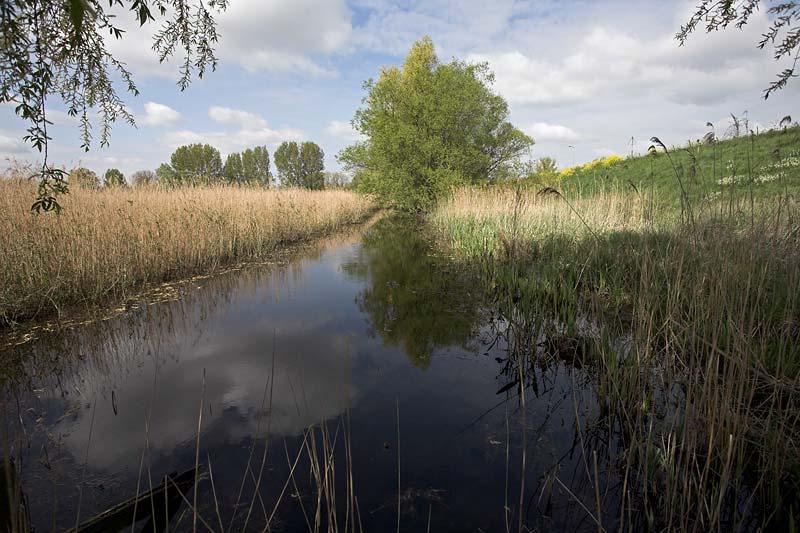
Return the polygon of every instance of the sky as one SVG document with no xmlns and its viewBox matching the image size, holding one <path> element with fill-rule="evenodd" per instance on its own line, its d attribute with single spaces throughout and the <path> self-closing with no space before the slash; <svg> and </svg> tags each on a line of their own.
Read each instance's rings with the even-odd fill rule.
<svg viewBox="0 0 800 533">
<path fill-rule="evenodd" d="M 118 23 L 129 30 L 123 39 L 110 41 L 111 50 L 133 71 L 141 95 L 123 97 L 138 126 L 116 123 L 107 149 L 94 142 L 89 152 L 81 150 L 77 124 L 55 101 L 51 106 L 51 161 L 68 169 L 82 164 L 100 173 L 113 166 L 128 175 L 137 170 L 158 168 L 178 145 L 205 141 L 217 147 L 223 155 L 257 145 L 267 145 L 271 153 L 284 140 L 312 140 L 324 148 L 326 169 L 339 170 L 335 154 L 359 137 L 349 124 L 364 95 L 363 82 L 378 75 L 382 66 L 399 65 L 413 42 L 425 35 L 432 37 L 440 60 L 487 61 L 495 74 L 494 89 L 509 102 L 511 123 L 535 138 L 530 157 L 552 156 L 561 168 L 613 153 L 621 155 L 645 151 L 652 136 L 674 145 L 704 136 L 711 121 L 719 134 L 730 124 L 730 114 L 748 117 L 752 129 L 772 126 L 787 114 L 800 119 L 800 81 L 791 81 L 787 88 L 764 101 L 761 92 L 784 66 L 755 45 L 769 22 L 765 13 L 757 13 L 744 29 L 709 34 L 697 33 L 681 48 L 673 37 L 698 0 L 395 0 L 230 0 L 230 7 L 218 17 L 218 68 L 182 92 L 177 88 L 177 64 L 160 64 L 149 46 L 155 26 L 139 28 L 128 13 L 122 13 Z M 6 167 L 10 161 L 36 161 L 39 154 L 22 142 L 25 126 L 9 105 L 0 106 L 0 163 Z"/>
</svg>

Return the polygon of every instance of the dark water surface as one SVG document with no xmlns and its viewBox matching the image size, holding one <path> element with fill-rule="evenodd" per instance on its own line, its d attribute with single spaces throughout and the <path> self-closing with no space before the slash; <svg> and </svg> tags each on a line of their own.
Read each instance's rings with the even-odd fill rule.
<svg viewBox="0 0 800 533">
<path fill-rule="evenodd" d="M 532 530 L 597 530 L 588 513 L 596 509 L 592 479 L 580 448 L 587 429 L 576 431 L 576 417 L 584 424 L 595 412 L 584 371 L 562 363 L 533 366 L 523 408 L 514 364 L 508 359 L 506 336 L 476 278 L 458 270 L 436 255 L 422 227 L 413 220 L 392 216 L 357 232 L 324 241 L 286 264 L 253 267 L 183 286 L 181 298 L 134 307 L 121 316 L 34 341 L 4 354 L 2 419 L 5 440 L 18 463 L 34 523 L 39 531 L 67 528 L 122 500 L 158 482 L 165 473 L 190 468 L 195 465 L 198 416 L 203 401 L 198 463 L 214 475 L 199 484 L 198 506 L 201 517 L 215 530 L 262 530 L 271 515 L 270 529 L 286 531 L 335 528 L 371 531 L 395 530 L 398 512 L 398 452 L 401 530 L 460 531 L 498 531 L 518 528 L 521 501 L 524 524 Z M 191 516 L 184 516 L 177 529 L 191 529 Z M 288 473 L 295 462 L 293 483 Z"/>
</svg>

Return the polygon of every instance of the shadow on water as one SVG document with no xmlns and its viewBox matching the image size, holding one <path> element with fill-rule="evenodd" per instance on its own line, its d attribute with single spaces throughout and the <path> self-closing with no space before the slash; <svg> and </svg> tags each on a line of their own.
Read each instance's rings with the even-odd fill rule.
<svg viewBox="0 0 800 533">
<path fill-rule="evenodd" d="M 432 250 L 430 241 L 416 220 L 390 215 L 364 231 L 326 241 L 285 264 L 253 267 L 186 285 L 173 300 L 135 303 L 125 314 L 22 344 L 4 353 L 2 421 L 6 454 L 17 466 L 36 529 L 65 529 L 158 483 L 165 473 L 193 469 L 196 460 L 214 479 L 198 485 L 198 515 L 213 530 L 280 528 L 287 530 L 394 530 L 399 516 L 402 530 L 493 531 L 508 529 L 595 530 L 595 474 L 581 449 L 614 448 L 614 438 L 591 391 L 592 373 L 566 357 L 543 360 L 519 356 L 516 339 L 525 329 L 482 293 L 475 274 L 455 270 Z M 185 510 L 176 520 L 178 530 L 191 529 L 193 514 Z M 603 505 L 618 509 L 612 490 Z"/>
</svg>

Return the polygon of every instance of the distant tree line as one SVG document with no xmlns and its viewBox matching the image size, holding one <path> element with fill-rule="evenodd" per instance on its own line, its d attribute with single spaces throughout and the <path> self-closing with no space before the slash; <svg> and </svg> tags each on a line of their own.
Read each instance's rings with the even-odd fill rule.
<svg viewBox="0 0 800 533">
<path fill-rule="evenodd" d="M 197 143 L 181 146 L 173 152 L 168 163 L 161 164 L 155 171 L 141 170 L 131 174 L 131 186 L 140 187 L 158 184 L 165 187 L 223 185 L 244 185 L 269 187 L 278 185 L 311 189 L 322 189 L 326 187 L 342 187 L 349 182 L 345 173 L 324 172 L 324 151 L 314 142 L 292 142 L 282 142 L 273 157 L 278 179 L 271 173 L 269 153 L 266 146 L 258 146 L 227 155 L 224 164 L 219 150 L 208 144 Z M 128 183 L 121 171 L 115 168 L 108 169 L 103 176 L 102 182 L 96 173 L 84 167 L 77 167 L 69 173 L 69 183 L 81 188 L 126 187 Z"/>
</svg>

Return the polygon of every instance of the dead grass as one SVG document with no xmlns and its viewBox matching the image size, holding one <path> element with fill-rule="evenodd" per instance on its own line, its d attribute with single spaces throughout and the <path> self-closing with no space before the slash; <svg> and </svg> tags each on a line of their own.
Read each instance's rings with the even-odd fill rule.
<svg viewBox="0 0 800 533">
<path fill-rule="evenodd" d="M 237 260 L 262 257 L 289 243 L 304 241 L 365 219 L 375 209 L 371 198 L 346 191 L 310 191 L 291 189 L 272 190 L 223 187 L 163 190 L 156 188 L 134 189 L 74 190 L 62 199 L 63 210 L 60 215 L 31 213 L 29 209 L 34 192 L 29 184 L 16 180 L 1 180 L 0 188 L 0 322 L 8 323 L 57 313 L 65 307 L 80 304 L 94 304 L 112 296 L 122 296 L 141 285 L 176 279 L 211 270 Z"/>
</svg>

